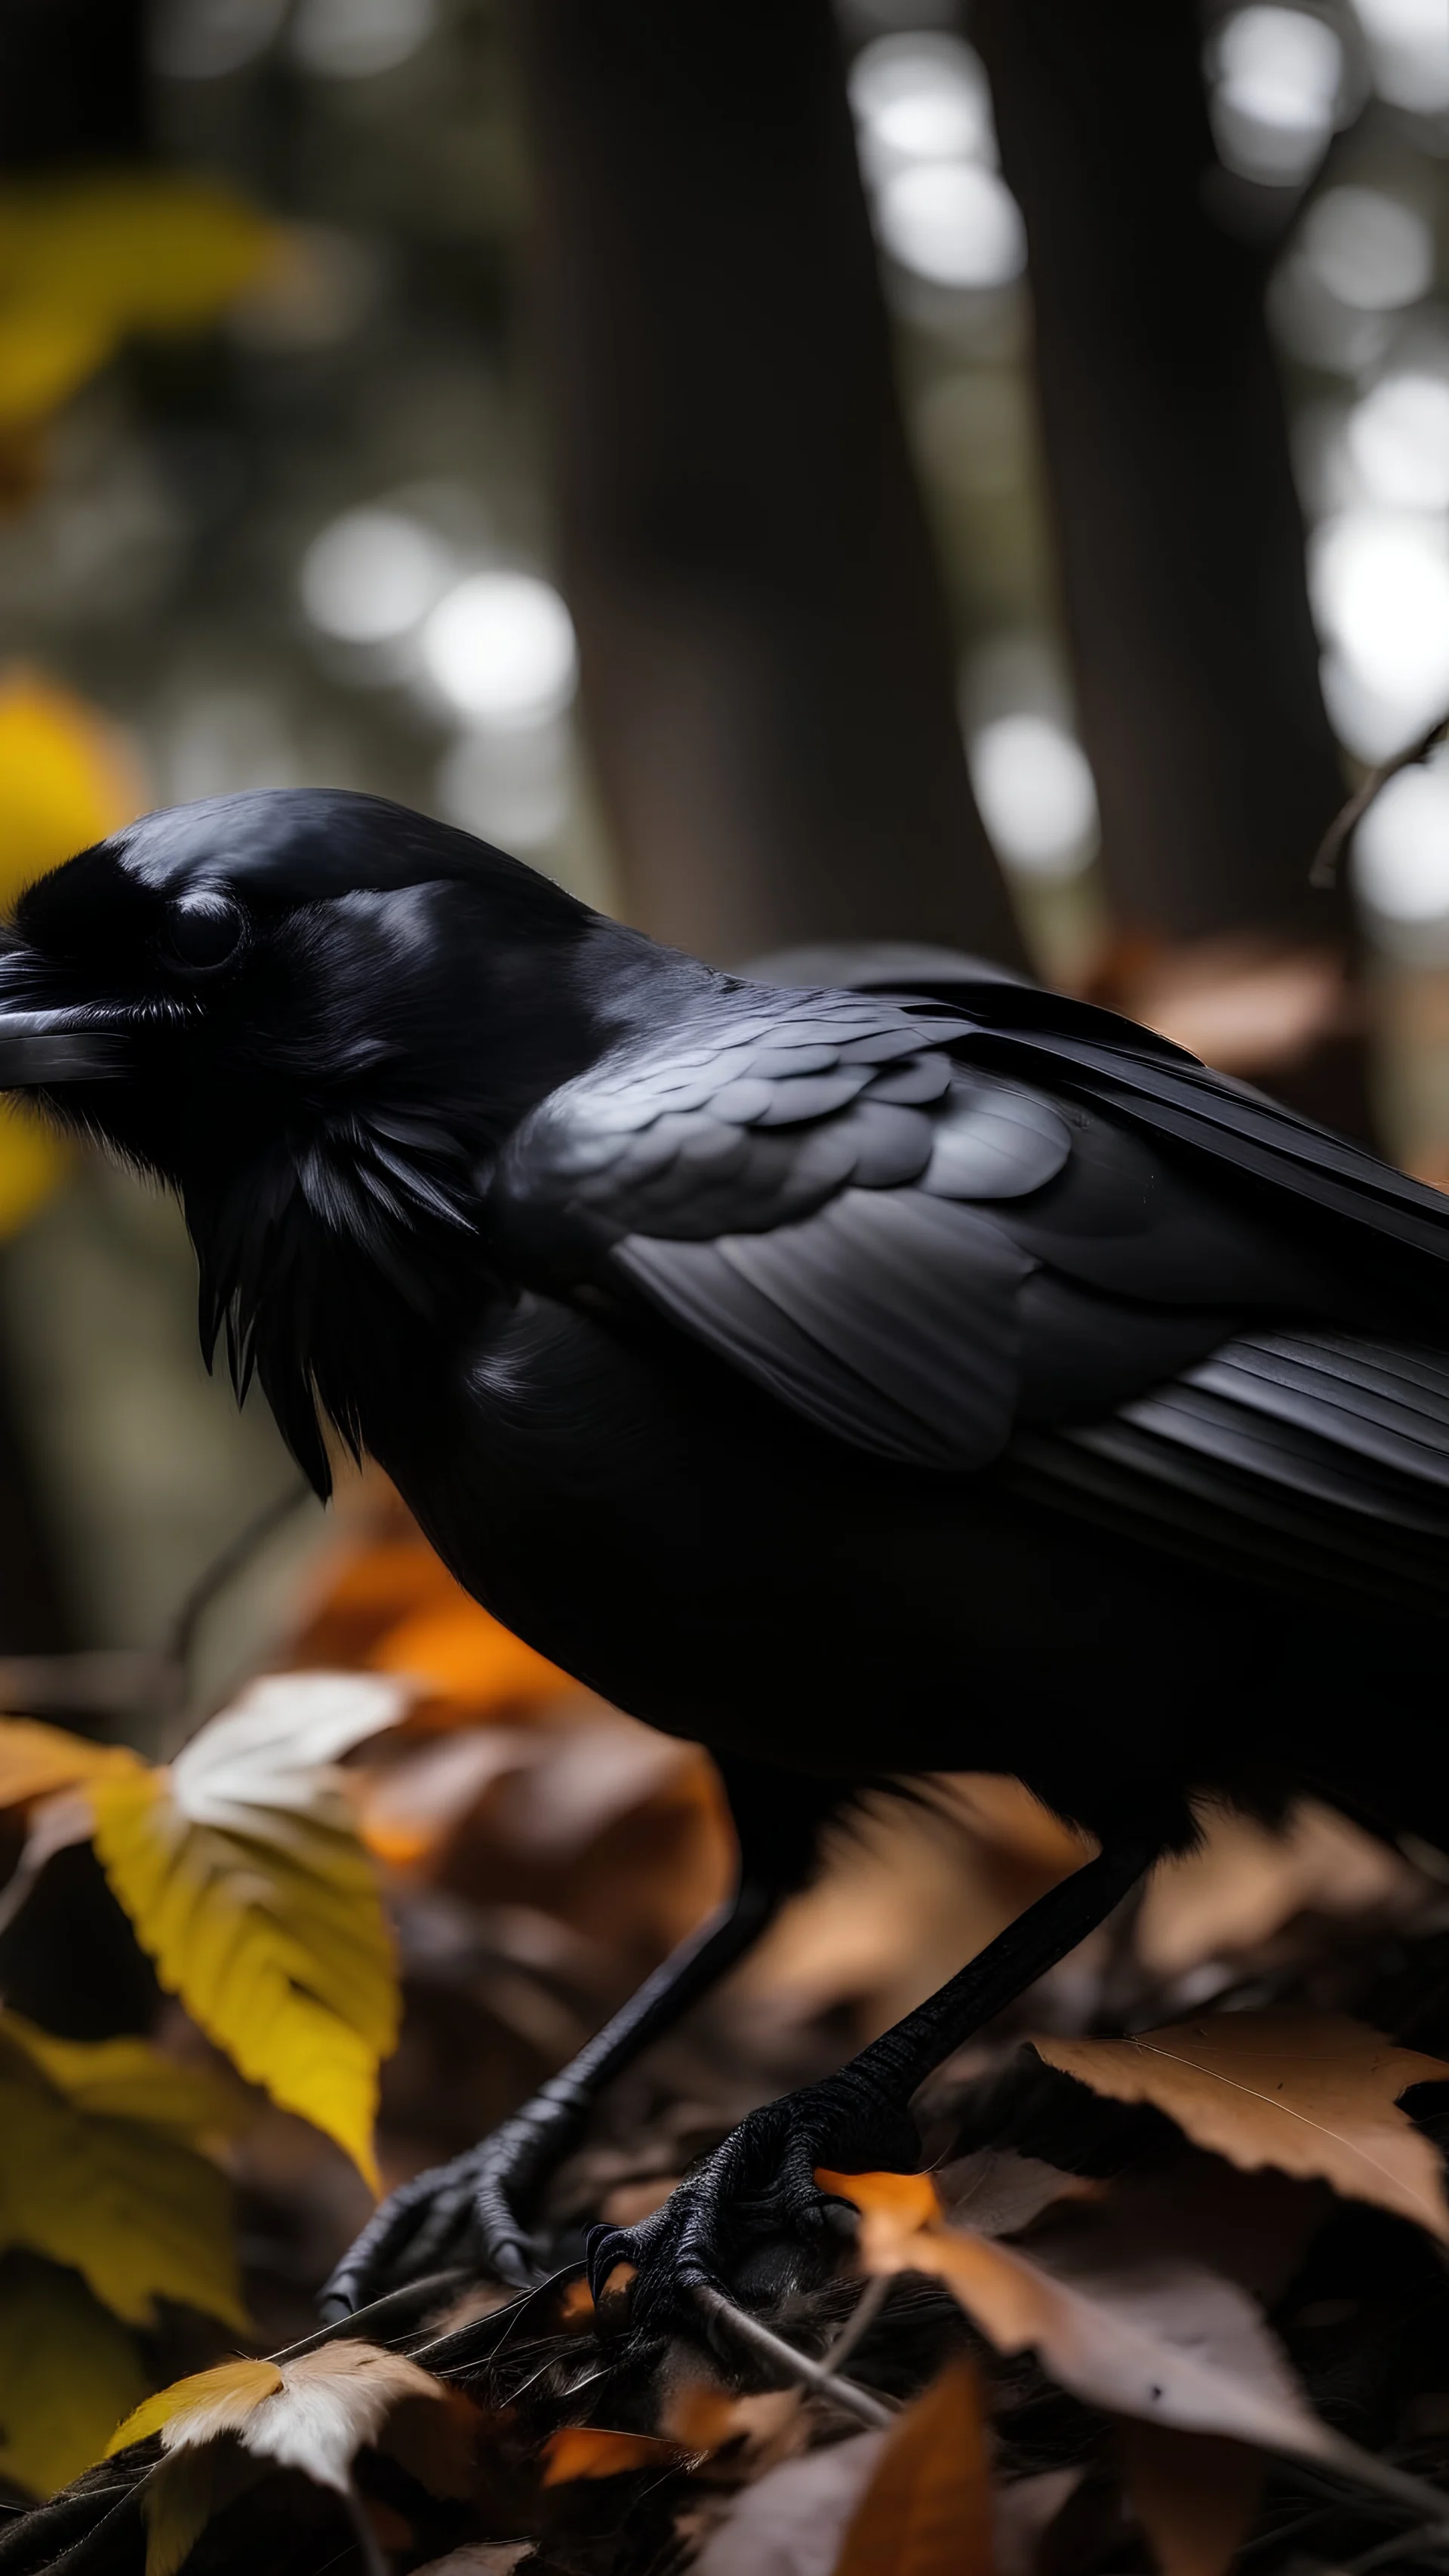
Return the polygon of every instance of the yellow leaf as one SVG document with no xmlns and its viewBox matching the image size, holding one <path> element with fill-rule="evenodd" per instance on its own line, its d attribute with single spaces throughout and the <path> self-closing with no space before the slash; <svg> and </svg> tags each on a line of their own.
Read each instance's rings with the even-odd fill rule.
<svg viewBox="0 0 1449 2576">
<path fill-rule="evenodd" d="M 1196 2142 L 1247 2171 L 1268 2165 L 1301 2178 L 1325 2180 L 1345 2196 L 1376 2203 L 1449 2241 L 1449 2201 L 1438 2151 L 1396 2105 L 1410 2086 L 1449 2079 L 1449 2063 L 1393 2043 L 1348 2017 L 1272 2012 L 1215 2015 L 1113 2042 L 1034 2036 L 1031 2045 L 1049 2063 L 1109 2098 L 1154 2105 Z"/>
<path fill-rule="evenodd" d="M 49 2034 L 12 2011 L 0 2009 L 0 2045 L 21 2051 L 76 2108 L 87 2112 L 138 2121 L 194 2144 L 236 2130 L 252 2117 L 252 2106 L 242 2088 L 227 2075 L 211 2067 L 183 2065 L 139 2038 L 119 2037 L 97 2042 L 78 2042 Z"/>
<path fill-rule="evenodd" d="M 148 2478 L 141 2494 L 147 2534 L 144 2576 L 174 2576 L 188 2558 L 215 2510 L 244 2484 L 251 2482 L 233 2473 L 223 2481 L 216 2475 L 220 2464 L 214 2450 L 192 2450 L 164 2462 Z"/>
<path fill-rule="evenodd" d="M 173 173 L 138 172 L 41 181 L 0 191 L 0 426 L 24 423 L 55 407 L 133 330 L 172 332 L 198 327 L 224 308 L 278 255 L 283 236 L 238 199 L 213 186 Z"/>
<path fill-rule="evenodd" d="M 0 1808 L 23 1805 L 79 1784 L 107 1771 L 134 1772 L 142 1769 L 138 1757 L 124 1748 L 103 1746 L 42 1722 L 22 1719 L 0 1719 Z"/>
<path fill-rule="evenodd" d="M 211 2445 L 220 2434 L 240 2432 L 260 2401 L 283 2387 L 279 2367 L 265 2360 L 240 2359 L 188 2377 L 148 2397 L 121 2422 L 106 2445 L 106 2457 L 161 2433 L 164 2442 L 173 2425 L 182 2428 L 182 2448 L 150 2474 L 142 2491 L 147 2534 L 145 2576 L 176 2576 L 216 2509 L 249 2480 L 236 2474 L 234 2460 L 226 2463 L 230 2473 L 218 2478 L 219 2461 Z"/>
<path fill-rule="evenodd" d="M 241 2358 L 186 2377 L 145 2398 L 114 2430 L 104 2448 L 108 2457 L 180 2422 L 189 2428 L 187 2439 L 209 2439 L 242 2426 L 261 2398 L 280 2390 L 284 2383 L 280 2366 L 268 2360 Z"/>
<path fill-rule="evenodd" d="M 869 2483 L 849 2523 L 834 2576 L 989 2576 L 993 2565 L 991 2490 L 978 2385 L 969 2366 L 961 2362 L 948 2369 L 892 2428 Z"/>
<path fill-rule="evenodd" d="M 80 698 L 22 668 L 13 667 L 0 678 L 0 903 L 8 905 L 26 884 L 67 857 L 133 819 L 146 803 L 144 780 L 125 738 Z M 0 305 L 0 357 L 3 353 L 4 309 Z"/>
<path fill-rule="evenodd" d="M 378 1676 L 305 1673 L 268 1677 L 198 1734 L 166 1772 L 117 1771 L 89 1783 L 97 1854 L 161 1980 L 247 2078 L 340 2143 L 371 2182 L 376 2178 L 371 2143 L 378 2064 L 396 2040 L 397 1997 L 394 1961 L 374 1874 L 332 1767 L 341 1751 L 397 1720 L 407 1695 Z"/>
<path fill-rule="evenodd" d="M 8 2043 L 0 2060 L 0 2248 L 25 2247 L 74 2268 L 103 2303 L 128 2323 L 151 2324 L 158 2296 L 211 2313 L 241 2328 L 246 2324 L 232 2247 L 229 2185 L 220 2171 L 188 2141 L 195 2114 L 214 2127 L 214 2095 L 139 2042 L 55 2042 L 12 2016 L 4 2016 L 0 2040 Z M 143 2114 L 145 2059 L 151 2059 L 161 2115 L 154 2123 Z M 93 2106 L 109 2095 L 135 2106 L 123 2117 Z"/>
<path fill-rule="evenodd" d="M 147 802 L 139 769 L 121 735 L 82 701 L 21 669 L 0 677 L 0 906 L 7 907 L 27 882 L 131 819 Z M 47 405 L 68 387 L 61 379 L 88 370 L 96 355 L 96 324 L 84 317 L 13 310 L 0 299 L 0 429 L 24 381 L 28 400 Z M 24 1222 L 66 1168 L 67 1150 L 33 1113 L 11 1101 L 0 1105 L 0 1238 Z"/>
<path fill-rule="evenodd" d="M 108 315 L 53 308 L 38 300 L 25 298 L 0 307 L 0 421 L 8 431 L 42 418 L 60 406 L 108 357 L 117 337 Z"/>
<path fill-rule="evenodd" d="M 174 2576 L 217 2507 L 271 2466 L 299 2470 L 319 2484 L 347 2492 L 353 2458 L 361 2447 L 383 2443 L 433 2492 L 460 2498 L 471 2491 L 475 2414 L 468 2404 L 412 2361 L 361 2341 L 344 2338 L 287 2363 L 242 2360 L 184 2379 L 144 2402 L 117 2430 L 107 2448 L 111 2454 L 159 2433 L 165 2457 L 146 2482 L 143 2498 L 148 2530 L 146 2576 Z"/>
<path fill-rule="evenodd" d="M 76 2274 L 25 2254 L 10 2254 L 0 2265 L 0 2476 L 41 2497 L 78 2475 L 97 2455 L 116 2417 L 134 2404 L 145 2386 L 145 2373 L 131 2335 L 97 2302 Z"/>
<path fill-rule="evenodd" d="M 0 1102 L 0 1239 L 18 1231 L 32 1216 L 69 1168 L 70 1154 L 63 1140 L 43 1128 L 37 1115 L 21 1103 Z"/>
</svg>

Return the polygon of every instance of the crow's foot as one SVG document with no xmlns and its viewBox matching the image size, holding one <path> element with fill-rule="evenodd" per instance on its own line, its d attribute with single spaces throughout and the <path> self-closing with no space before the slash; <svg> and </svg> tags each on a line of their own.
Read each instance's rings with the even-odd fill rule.
<svg viewBox="0 0 1449 2576">
<path fill-rule="evenodd" d="M 633 2228 L 595 2227 L 588 2240 L 588 2272 L 597 2300 L 621 2265 L 632 2267 L 627 2289 L 629 2323 L 646 2331 L 699 2322 L 698 2288 L 708 2286 L 744 2306 L 767 2305 L 825 2275 L 855 2229 L 853 2205 L 818 2188 L 816 2167 L 845 2172 L 875 2169 L 916 2170 L 921 2147 L 911 2118 L 894 2104 L 844 2077 L 803 2088 L 752 2113 L 681 2183 L 657 2213 Z"/>
<path fill-rule="evenodd" d="M 533 2286 L 550 2270 L 546 2249 L 519 2218 L 515 2204 L 523 2188 L 535 2179 L 540 2159 L 540 2122 L 529 2111 L 520 2114 L 450 2163 L 424 2172 L 398 2188 L 382 2203 L 327 2282 L 320 2301 L 323 2314 L 331 2321 L 447 2265 L 464 2262 L 516 2289 Z"/>
</svg>

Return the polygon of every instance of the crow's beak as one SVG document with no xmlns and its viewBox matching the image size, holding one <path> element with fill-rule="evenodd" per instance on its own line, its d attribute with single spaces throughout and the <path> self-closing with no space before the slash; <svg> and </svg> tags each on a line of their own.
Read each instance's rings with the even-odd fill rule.
<svg viewBox="0 0 1449 2576">
<path fill-rule="evenodd" d="M 0 1006 L 0 1090 L 28 1089 L 103 1078 L 121 1070 L 122 1044 L 119 1032 L 78 1011 L 10 1009 Z"/>
</svg>

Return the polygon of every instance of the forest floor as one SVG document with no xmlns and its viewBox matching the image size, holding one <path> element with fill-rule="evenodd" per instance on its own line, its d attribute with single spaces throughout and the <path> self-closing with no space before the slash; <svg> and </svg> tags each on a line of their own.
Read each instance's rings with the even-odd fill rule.
<svg viewBox="0 0 1449 2576">
<path fill-rule="evenodd" d="M 1449 2560 L 1449 2213 L 1438 2141 L 1449 2138 L 1449 1862 L 1423 1846 L 1393 1852 L 1316 1804 L 1295 1807 L 1279 1833 L 1227 1814 L 929 2085 L 917 2104 L 928 2172 L 836 2181 L 860 2214 L 826 2277 L 782 2294 L 757 2265 L 735 2316 L 702 2316 L 667 2339 L 634 2332 L 625 2281 L 594 2307 L 578 2271 L 586 2224 L 636 2221 L 751 2104 L 826 2071 L 948 1975 L 1088 1850 L 1012 1784 L 970 1776 L 864 1814 L 745 1965 L 613 2091 L 542 2213 L 558 2277 L 522 2301 L 484 2282 L 318 2343 L 314 2293 L 371 2204 L 353 2164 L 315 2128 L 269 2104 L 231 2145 L 252 2354 L 202 2391 L 210 2416 L 137 2418 L 135 2440 L 0 2536 L 0 2571 L 302 2576 L 363 2566 L 370 2576 L 855 2576 L 1197 2576 L 1444 2566 Z M 385 2067 L 377 2145 L 385 2184 L 449 2157 L 495 2125 L 575 2048 L 728 1887 L 732 1850 L 710 1765 L 567 1684 L 466 1604 L 393 1508 L 347 1539 L 287 1662 L 424 1676 L 406 1720 L 350 1758 L 347 1792 L 385 1882 L 403 1973 L 402 2040 Z M 174 2331 L 170 2369 L 216 2368 L 217 2335 Z M 177 2005 L 156 2026 L 186 2055 Z"/>
</svg>

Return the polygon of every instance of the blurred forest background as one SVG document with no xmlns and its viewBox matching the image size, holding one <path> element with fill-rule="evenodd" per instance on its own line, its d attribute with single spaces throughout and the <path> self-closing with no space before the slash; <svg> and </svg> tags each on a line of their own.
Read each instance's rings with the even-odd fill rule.
<svg viewBox="0 0 1449 2576">
<path fill-rule="evenodd" d="M 1355 775 L 1420 734 L 1449 701 L 1449 29 L 1443 0 L 1312 0 L 1199 9 L 1187 0 L 868 0 L 700 0 L 683 14 L 659 1 L 163 0 L 5 0 L 0 28 L 0 893 L 137 809 L 241 788 L 321 782 L 373 789 L 470 826 L 655 931 L 723 961 L 832 936 L 954 940 L 1120 1005 L 1436 1176 L 1449 1170 L 1449 752 L 1395 781 L 1358 837 L 1350 894 L 1309 890 L 1311 854 Z M 191 1267 L 177 1218 L 119 1174 L 53 1159 L 12 1120 L 0 1180 L 0 1647 L 154 1650 L 198 1569 L 292 1477 L 260 1409 L 240 1421 L 191 1356 Z M 299 1513 L 212 1626 L 212 1663 L 238 1662 L 314 1526 Z"/>
<path fill-rule="evenodd" d="M 153 804 L 314 782 L 376 791 L 467 826 L 655 932 L 726 964 L 837 939 L 953 943 L 1111 1004 L 1449 1184 L 1449 748 L 1399 773 L 1377 799 L 1333 888 L 1309 883 L 1314 854 L 1352 787 L 1449 713 L 1449 7 L 1419 0 L 589 0 L 0 0 L 0 895 Z M 462 1600 L 384 1493 L 353 1480 L 329 1525 L 255 1400 L 241 1416 L 196 1355 L 194 1263 L 176 1210 L 5 1110 L 0 1122 L 0 1705 L 164 1757 L 259 1664 L 339 1665 L 423 1684 L 402 1734 L 355 1765 L 351 1793 L 398 1935 L 407 2018 L 385 2080 L 379 2158 L 388 2183 L 487 2130 L 576 2045 L 727 1883 L 731 1858 L 708 1763 L 583 1695 Z M 1071 1837 L 1001 1783 L 956 1782 L 937 1817 L 878 1821 L 723 1999 L 626 2092 L 554 2217 L 642 2212 L 704 2134 L 890 2021 L 1079 1857 Z M 134 1763 L 0 1728 L 0 1829 L 37 1807 L 24 1914 L 0 1899 L 0 2084 L 79 2084 L 67 2046 L 152 2031 L 184 2059 L 202 2030 L 273 2102 L 234 2166 L 249 2316 L 278 2341 L 307 2332 L 316 2285 L 366 2211 L 371 2096 L 323 2118 L 203 1993 L 202 1941 L 176 1965 L 98 1825 L 105 1875 L 192 2022 L 166 2004 L 71 1820 L 45 1824 L 55 1795 L 140 1796 Z M 1387 1854 L 1310 1806 L 1280 1843 L 1231 1819 L 1035 2001 L 1052 2028 L 1296 1995 L 1398 2029 L 1396 1942 L 1448 1940 L 1442 1855 Z M 169 2321 L 157 2346 L 113 2348 L 84 2404 L 47 2400 L 0 2472 L 32 2495 L 85 2463 L 134 2394 L 217 2347 Z M 9 2229 L 0 2392 L 42 2384 L 21 2294 L 37 2256 L 132 2329 L 151 2315 L 89 2272 L 62 2231 Z M 1362 2350 L 1396 2368 L 1430 2293 L 1407 2271 Z M 377 1915 L 367 2082 L 391 2042 Z M 243 2316 L 230 2273 L 207 2313 Z"/>
<path fill-rule="evenodd" d="M 531 0 L 110 0 L 4 0 L 0 42 L 0 892 L 146 806 L 252 787 L 322 782 L 372 789 L 466 824 L 655 931 L 724 961 L 831 936 L 953 940 L 1117 1003 L 1436 1176 L 1449 1168 L 1449 753 L 1394 782 L 1358 839 L 1351 897 L 1309 891 L 1311 855 L 1355 774 L 1419 734 L 1449 700 L 1449 26 L 1442 0 L 1330 0 L 1198 10 L 1193 0 L 975 0 L 729 0 Z M 191 1267 L 177 1218 L 120 1174 L 52 1160 L 13 1120 L 0 1182 L 0 1647 L 155 1649 L 196 1572 L 292 1476 L 261 1410 L 240 1421 L 191 1356 Z M 214 1624 L 212 1661 L 237 1660 L 312 1527 L 299 1513 Z"/>
</svg>

